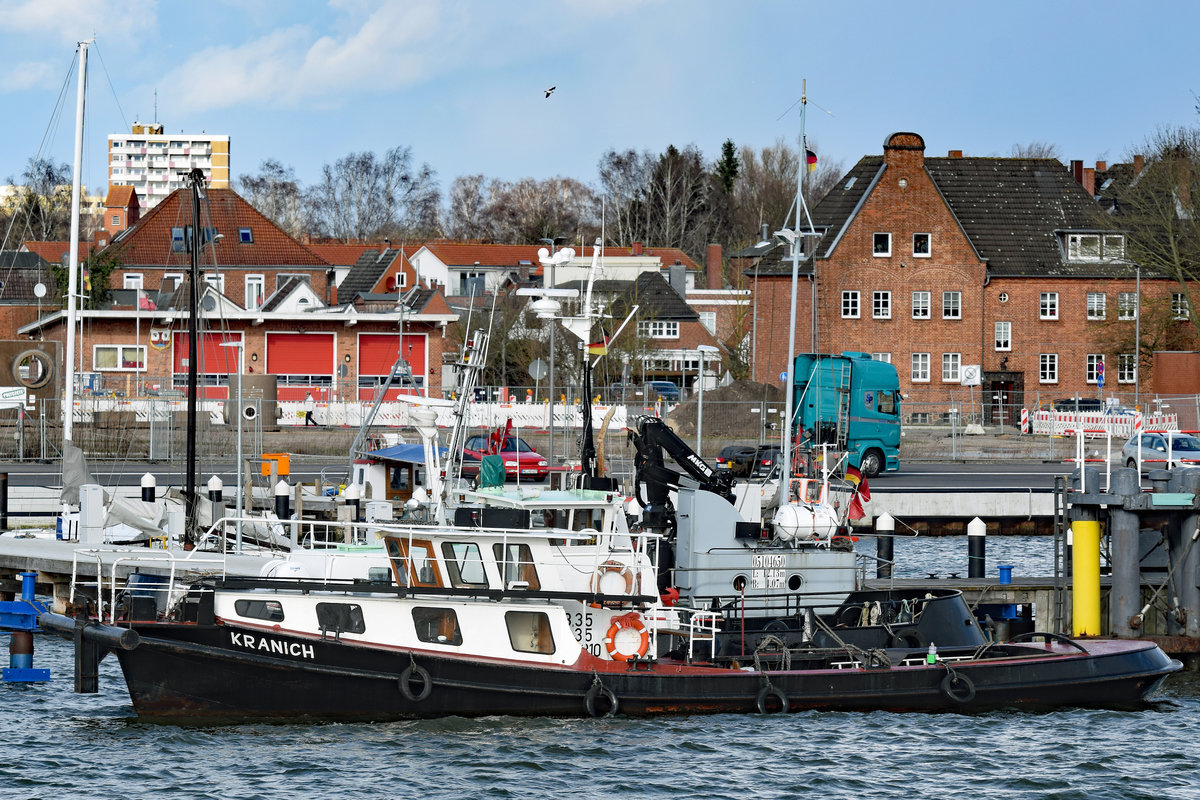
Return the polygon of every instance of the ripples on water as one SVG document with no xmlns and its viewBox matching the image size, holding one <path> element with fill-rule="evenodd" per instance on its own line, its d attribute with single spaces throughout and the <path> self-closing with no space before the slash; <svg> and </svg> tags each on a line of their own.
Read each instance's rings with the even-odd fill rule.
<svg viewBox="0 0 1200 800">
<path fill-rule="evenodd" d="M 39 636 L 34 664 L 54 670 L 50 685 L 0 684 L 0 735 L 5 745 L 0 761 L 0 797 L 57 800 L 68 798 L 319 798 L 329 800 L 388 798 L 799 798 L 888 800 L 913 797 L 1188 800 L 1200 796 L 1196 765 L 1200 760 L 1200 677 L 1192 673 L 1171 677 L 1158 702 L 1141 712 L 1070 710 L 1040 714 L 1002 712 L 979 715 L 804 712 L 785 716 L 728 715 L 642 719 L 451 719 L 380 724 L 253 725 L 193 728 L 136 723 L 115 659 L 103 662 L 101 694 L 73 695 L 69 642 Z"/>
</svg>

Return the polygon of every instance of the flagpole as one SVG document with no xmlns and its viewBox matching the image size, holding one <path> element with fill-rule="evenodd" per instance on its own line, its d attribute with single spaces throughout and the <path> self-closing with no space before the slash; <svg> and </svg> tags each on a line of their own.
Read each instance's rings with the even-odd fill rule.
<svg viewBox="0 0 1200 800">
<path fill-rule="evenodd" d="M 804 173 L 807 168 L 807 152 L 804 142 L 804 134 L 806 99 L 806 80 L 803 80 L 800 107 L 801 150 L 797 163 L 797 192 L 795 204 L 795 227 L 791 236 L 792 263 L 788 352 L 785 370 L 785 419 L 782 428 L 782 455 L 783 459 L 780 492 L 784 502 L 790 502 L 790 480 L 792 465 L 794 372 L 797 298 L 800 239 L 801 211 L 804 203 L 802 190 Z"/>
</svg>

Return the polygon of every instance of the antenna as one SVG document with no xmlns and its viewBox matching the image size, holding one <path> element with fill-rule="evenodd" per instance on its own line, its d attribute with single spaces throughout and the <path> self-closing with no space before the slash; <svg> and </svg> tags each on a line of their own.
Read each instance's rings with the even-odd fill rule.
<svg viewBox="0 0 1200 800">
<path fill-rule="evenodd" d="M 157 88 L 154 91 L 154 122 L 157 126 L 158 123 L 157 110 Z"/>
</svg>

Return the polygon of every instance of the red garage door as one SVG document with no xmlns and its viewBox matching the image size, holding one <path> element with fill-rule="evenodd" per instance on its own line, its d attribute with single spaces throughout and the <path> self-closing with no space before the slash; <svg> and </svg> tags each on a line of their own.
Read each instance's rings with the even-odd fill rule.
<svg viewBox="0 0 1200 800">
<path fill-rule="evenodd" d="M 383 382 L 401 354 L 413 371 L 414 385 L 403 387 L 393 384 L 395 388 L 389 392 L 389 398 L 401 393 L 410 394 L 426 385 L 427 336 L 420 334 L 405 334 L 402 341 L 398 334 L 379 334 L 365 333 L 358 336 L 358 356 L 359 398 L 365 400 L 374 398 L 374 388 Z"/>
<path fill-rule="evenodd" d="M 237 373 L 238 349 L 233 347 L 222 347 L 223 342 L 241 342 L 241 335 L 236 333 L 205 333 L 199 338 L 197 374 L 200 378 L 198 382 L 201 388 L 197 396 L 212 398 L 223 398 L 227 396 L 227 386 L 214 386 L 215 381 L 202 376 L 228 375 Z M 187 384 L 189 345 L 189 334 L 185 332 L 175 332 L 172 337 L 174 383 L 177 388 L 185 388 Z"/>
<path fill-rule="evenodd" d="M 335 367 L 335 335 L 331 333 L 267 333 L 266 338 L 266 357 L 265 372 L 278 376 L 278 395 L 280 400 L 294 400 L 303 399 L 305 393 L 314 388 L 322 389 L 322 393 L 313 392 L 318 398 L 332 387 Z"/>
</svg>

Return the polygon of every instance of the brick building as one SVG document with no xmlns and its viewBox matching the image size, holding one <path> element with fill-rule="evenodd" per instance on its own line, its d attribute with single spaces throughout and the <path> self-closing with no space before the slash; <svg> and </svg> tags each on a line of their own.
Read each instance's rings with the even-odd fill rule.
<svg viewBox="0 0 1200 800">
<path fill-rule="evenodd" d="M 942 403 L 963 386 L 964 368 L 979 365 L 982 398 L 1002 397 L 1002 407 L 984 409 L 992 418 L 1039 398 L 1093 396 L 1133 388 L 1138 376 L 1133 352 L 1105 354 L 1101 341 L 1112 336 L 1111 323 L 1129 326 L 1130 347 L 1137 306 L 1134 265 L 1125 257 L 1125 236 L 1108 222 L 1094 198 L 1063 164 L 1053 159 L 964 157 L 959 150 L 938 158 L 926 158 L 923 138 L 913 132 L 889 135 L 882 156 L 864 156 L 811 212 L 819 239 L 805 241 L 799 252 L 799 285 L 796 309 L 796 352 L 860 350 L 897 365 L 902 390 L 912 402 Z M 742 270 L 754 292 L 752 355 L 755 379 L 774 382 L 785 367 L 791 284 L 791 253 L 776 245 L 756 251 Z M 1170 296 L 1172 283 L 1143 276 L 1142 297 Z M 1108 381 L 1103 391 L 1098 387 L 1102 372 Z"/>
<path fill-rule="evenodd" d="M 446 327 L 457 319 L 439 292 L 422 287 L 376 292 L 388 280 L 377 258 L 362 267 L 368 276 L 350 274 L 364 289 L 339 298 L 332 265 L 281 230 L 230 189 L 207 189 L 200 209 L 201 231 L 193 232 L 191 192 L 178 190 L 141 217 L 134 226 L 114 235 L 99 257 L 113 256 L 121 263 L 110 274 L 111 301 L 100 307 L 81 310 L 81 370 L 98 376 L 102 390 L 131 394 L 145 389 L 186 387 L 190 307 L 190 247 L 200 241 L 202 329 L 198 350 L 204 396 L 226 397 L 237 366 L 236 349 L 220 346 L 226 342 L 241 342 L 245 350 L 245 372 L 276 375 L 279 400 L 300 400 L 309 391 L 321 399 L 370 399 L 402 355 L 411 369 L 412 387 L 440 394 L 442 353 Z M 19 335 L 66 342 L 65 311 L 56 310 L 20 328 Z"/>
</svg>

